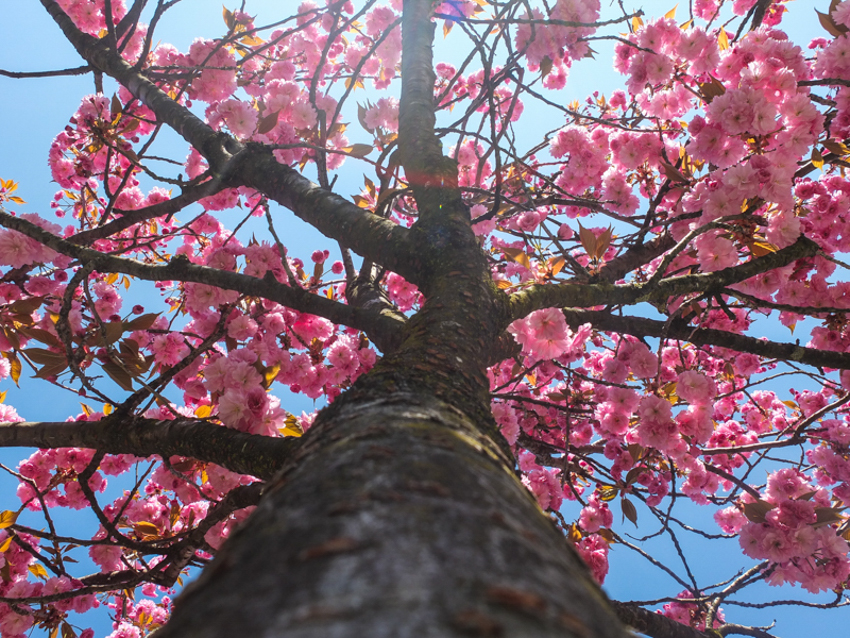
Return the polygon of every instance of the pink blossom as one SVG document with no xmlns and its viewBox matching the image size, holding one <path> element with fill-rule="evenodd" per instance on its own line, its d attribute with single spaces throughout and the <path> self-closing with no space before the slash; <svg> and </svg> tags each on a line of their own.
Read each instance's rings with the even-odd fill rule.
<svg viewBox="0 0 850 638">
<path fill-rule="evenodd" d="M 28 614 L 20 614 L 10 610 L 5 610 L 0 616 L 0 628 L 4 636 L 20 636 L 25 635 L 28 630 L 32 627 L 34 623 L 33 616 Z"/>
<path fill-rule="evenodd" d="M 333 324 L 326 319 L 305 313 L 302 313 L 292 326 L 293 330 L 303 339 L 308 343 L 314 339 L 318 339 L 323 340 L 329 338 L 333 332 Z"/>
<path fill-rule="evenodd" d="M 212 67 L 203 69 L 200 76 L 191 83 L 190 94 L 196 99 L 208 102 L 214 102 L 222 100 L 230 96 L 236 89 L 236 78 L 235 61 L 227 48 L 217 46 L 215 41 L 198 38 L 190 46 L 187 63 L 194 66 Z"/>
<path fill-rule="evenodd" d="M 568 331 L 564 317 L 560 310 L 553 308 L 537 310 L 524 319 L 513 322 L 507 329 L 523 347 L 523 349 L 539 359 L 555 358 L 563 354 L 569 348 Z"/>
<path fill-rule="evenodd" d="M 658 371 L 658 357 L 650 351 L 648 347 L 639 342 L 628 342 L 621 345 L 620 351 L 617 358 L 626 363 L 629 367 L 634 375 L 639 378 L 650 378 L 655 376 Z"/>
<path fill-rule="evenodd" d="M 114 571 L 126 569 L 126 566 L 122 563 L 121 558 L 123 554 L 121 547 L 116 545 L 102 544 L 97 544 L 90 547 L 89 554 L 91 559 L 105 571 Z"/>
<path fill-rule="evenodd" d="M 737 534 L 747 524 L 747 520 L 743 513 L 736 506 L 730 506 L 715 513 L 714 518 L 725 534 Z"/>
<path fill-rule="evenodd" d="M 229 321 L 227 329 L 228 335 L 238 341 L 243 341 L 249 339 L 255 335 L 258 329 L 258 325 L 254 319 L 246 315 L 240 315 Z"/>
<path fill-rule="evenodd" d="M 839 3 L 830 13 L 830 17 L 837 23 L 850 28 L 850 2 L 846 0 Z"/>
<path fill-rule="evenodd" d="M 13 406 L 4 403 L 0 403 L 0 422 L 21 422 L 25 420 L 18 415 L 18 414 Z"/>
<path fill-rule="evenodd" d="M 730 267 L 736 264 L 738 260 L 738 253 L 733 243 L 728 239 L 709 233 L 698 236 L 696 241 L 697 251 L 697 257 L 703 270 L 709 272 L 720 270 Z"/>
<path fill-rule="evenodd" d="M 783 212 L 770 217 L 767 233 L 767 239 L 778 248 L 784 248 L 790 245 L 796 241 L 800 234 L 802 229 L 800 220 L 793 213 Z"/>
<path fill-rule="evenodd" d="M 150 346 L 156 361 L 160 364 L 166 366 L 172 366 L 178 363 L 186 357 L 189 353 L 189 348 L 185 343 L 184 337 L 178 333 L 169 333 L 165 335 L 156 335 L 153 339 Z"/>
<path fill-rule="evenodd" d="M 666 451 L 675 447 L 680 439 L 675 423 L 672 419 L 672 412 L 670 404 L 667 400 L 660 397 L 650 395 L 642 399 L 637 411 L 637 417 L 638 421 L 636 429 L 641 444 L 648 447 L 653 447 L 663 451 Z"/>
<path fill-rule="evenodd" d="M 500 427 L 501 432 L 510 445 L 514 445 L 519 435 L 519 424 L 515 411 L 506 404 L 501 402 L 493 403 L 492 410 L 494 419 Z"/>
<path fill-rule="evenodd" d="M 530 471 L 523 479 L 529 488 L 534 494 L 541 508 L 557 510 L 561 507 L 562 499 L 562 488 L 557 476 L 560 470 L 544 468 Z"/>
<path fill-rule="evenodd" d="M 256 128 L 258 119 L 258 112 L 248 103 L 233 99 L 228 99 L 218 104 L 217 111 L 222 118 L 233 135 L 239 138 L 247 138 L 251 136 Z"/>
<path fill-rule="evenodd" d="M 711 401 L 716 394 L 716 388 L 713 381 L 703 374 L 695 371 L 686 370 L 679 374 L 676 389 L 676 394 L 689 403 L 697 405 L 702 405 Z"/>
<path fill-rule="evenodd" d="M 0 264 L 20 268 L 29 264 L 49 262 L 56 256 L 55 252 L 35 240 L 13 230 L 3 229 L 0 232 Z M 60 234 L 61 230 L 58 225 L 47 222 L 35 214 L 27 213 L 20 217 L 54 234 Z"/>
<path fill-rule="evenodd" d="M 141 631 L 135 626 L 128 622 L 122 622 L 117 625 L 115 630 L 105 638 L 141 638 Z"/>
<path fill-rule="evenodd" d="M 609 570 L 608 557 L 609 546 L 605 540 L 597 534 L 592 534 L 582 538 L 575 546 L 580 556 L 589 567 L 594 578 L 598 583 L 602 584 Z"/>
<path fill-rule="evenodd" d="M 588 505 L 583 508 L 579 519 L 579 525 L 586 533 L 592 533 L 597 531 L 602 528 L 610 528 L 613 523 L 613 515 L 608 506 L 608 504 L 596 498 L 596 492 L 589 500 Z"/>
<path fill-rule="evenodd" d="M 316 111 L 312 105 L 306 102 L 298 102 L 293 104 L 290 110 L 290 120 L 293 126 L 297 129 L 309 129 L 316 125 L 317 119 Z"/>
</svg>

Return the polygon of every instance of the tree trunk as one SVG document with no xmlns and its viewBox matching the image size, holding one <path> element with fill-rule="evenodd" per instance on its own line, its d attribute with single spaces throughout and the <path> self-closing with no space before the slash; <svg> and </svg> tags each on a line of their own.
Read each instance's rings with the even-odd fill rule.
<svg viewBox="0 0 850 638">
<path fill-rule="evenodd" d="M 467 415 L 431 396 L 397 392 L 369 401 L 340 401 L 324 411 L 306 436 L 297 456 L 285 466 L 249 520 L 225 544 L 211 565 L 176 601 L 173 617 L 158 637 L 296 636 L 301 637 L 495 636 L 622 637 L 625 633 L 570 544 L 539 508 L 531 494 L 518 481 L 511 462 Z"/>
</svg>

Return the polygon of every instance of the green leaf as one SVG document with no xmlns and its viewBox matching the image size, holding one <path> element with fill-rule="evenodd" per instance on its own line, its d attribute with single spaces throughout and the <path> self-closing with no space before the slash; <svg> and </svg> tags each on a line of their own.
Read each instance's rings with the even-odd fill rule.
<svg viewBox="0 0 850 638">
<path fill-rule="evenodd" d="M 133 527 L 135 533 L 139 536 L 147 539 L 152 538 L 160 538 L 160 533 L 159 528 L 153 523 L 146 521 L 140 521 L 135 523 Z"/>
<path fill-rule="evenodd" d="M 66 361 L 58 362 L 52 364 L 46 365 L 39 369 L 34 376 L 35 378 L 48 379 L 53 376 L 57 376 L 63 372 L 69 367 Z"/>
<path fill-rule="evenodd" d="M 45 297 L 30 297 L 32 298 L 23 299 L 16 301 L 8 305 L 8 310 L 13 313 L 29 315 L 40 307 L 44 301 Z"/>
<path fill-rule="evenodd" d="M 619 493 L 619 489 L 616 487 L 604 487 L 598 489 L 599 497 L 603 502 L 608 502 L 616 498 L 617 494 Z"/>
<path fill-rule="evenodd" d="M 31 563 L 27 568 L 32 574 L 38 578 L 45 580 L 49 577 L 47 572 L 45 568 L 39 563 Z"/>
<path fill-rule="evenodd" d="M 10 376 L 15 383 L 19 388 L 19 381 L 22 371 L 22 365 L 20 361 L 17 356 L 12 353 L 4 353 L 4 356 L 9 360 L 10 364 Z"/>
<path fill-rule="evenodd" d="M 643 472 L 647 471 L 647 468 L 643 466 L 638 466 L 632 468 L 627 474 L 625 478 L 625 482 L 627 486 L 632 485 L 638 478 Z"/>
<path fill-rule="evenodd" d="M 374 128 L 369 127 L 366 122 L 366 117 L 368 110 L 371 106 L 369 102 L 367 102 L 366 106 L 358 104 L 358 120 L 362 127 L 370 133 L 374 133 Z"/>
<path fill-rule="evenodd" d="M 597 238 L 597 247 L 595 256 L 598 261 L 602 259 L 610 246 L 611 241 L 613 237 L 613 228 L 611 227 L 601 233 Z"/>
<path fill-rule="evenodd" d="M 111 101 L 111 112 L 113 120 L 117 118 L 122 113 L 123 109 L 121 102 L 117 95 L 118 94 L 113 94 Z"/>
<path fill-rule="evenodd" d="M 0 546 L 0 554 L 5 553 L 10 548 L 11 544 L 14 539 L 14 535 L 10 534 L 3 542 Z"/>
<path fill-rule="evenodd" d="M 666 161 L 662 160 L 660 163 L 662 169 L 666 177 L 673 183 L 688 183 L 688 179 L 677 169 L 673 165 Z"/>
<path fill-rule="evenodd" d="M 842 142 L 831 139 L 829 139 L 822 142 L 823 146 L 828 150 L 834 154 L 840 156 L 844 156 L 850 154 L 850 148 Z"/>
<path fill-rule="evenodd" d="M 644 452 L 644 448 L 638 444 L 629 444 L 627 448 L 630 455 L 635 462 L 639 461 Z"/>
<path fill-rule="evenodd" d="M 502 248 L 503 253 L 512 260 L 518 263 L 528 269 L 531 267 L 530 260 L 527 254 L 522 249 L 506 248 Z"/>
<path fill-rule="evenodd" d="M 279 428 L 279 432 L 284 436 L 288 436 L 299 437 L 303 435 L 303 431 L 297 417 L 289 413 L 285 420 L 285 425 L 283 428 Z"/>
<path fill-rule="evenodd" d="M 61 348 L 62 344 L 58 337 L 52 333 L 44 329 L 20 326 L 17 330 L 18 333 L 29 338 L 46 344 L 53 347 Z"/>
</svg>

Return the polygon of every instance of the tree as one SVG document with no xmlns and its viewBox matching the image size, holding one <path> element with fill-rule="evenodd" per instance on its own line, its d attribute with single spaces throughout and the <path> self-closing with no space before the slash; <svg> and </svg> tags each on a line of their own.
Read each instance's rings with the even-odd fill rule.
<svg viewBox="0 0 850 638">
<path fill-rule="evenodd" d="M 224 11 L 225 36 L 194 42 L 186 53 L 157 41 L 156 26 L 178 2 L 41 0 L 82 61 L 79 67 L 43 73 L 3 71 L 13 77 L 92 73 L 95 86 L 50 148 L 49 163 L 59 190 L 51 205 L 66 227 L 35 214 L 0 211 L 0 376 L 30 389 L 45 383 L 83 397 L 83 413 L 61 422 L 24 422 L 10 402 L 0 404 L 0 445 L 39 447 L 17 470 L 21 506 L 0 517 L 0 632 L 7 638 L 39 626 L 67 638 L 77 634 L 67 615 L 109 601 L 119 636 L 270 635 L 327 636 L 625 636 L 622 622 L 650 636 L 771 635 L 768 629 L 727 622 L 721 608 L 754 583 L 791 584 L 826 594 L 819 606 L 840 607 L 850 574 L 846 505 L 850 500 L 850 334 L 843 254 L 850 246 L 846 139 L 850 133 L 850 3 L 831 2 L 811 58 L 779 30 L 785 1 L 739 0 L 730 9 L 715 0 L 693 2 L 685 23 L 623 11 L 602 19 L 595 1 L 426 0 L 302 3 L 293 15 L 258 25 L 245 7 Z M 680 550 L 681 571 L 655 560 L 680 588 L 645 604 L 609 603 L 601 591 L 611 545 L 634 548 L 627 531 L 651 523 Z M 687 533 L 738 540 L 752 567 L 717 585 L 696 580 L 678 539 Z M 566 105 L 561 92 L 572 64 L 594 57 L 595 42 L 611 42 L 627 88 Z M 337 244 L 338 261 L 317 246 L 311 268 L 293 254 L 292 214 Z M 67 507 L 94 511 L 100 529 L 73 537 L 55 525 L 53 511 Z M 720 530 L 698 528 L 678 514 L 685 498 L 711 508 Z M 319 414 L 296 416 L 284 409 L 288 391 L 329 403 Z M 365 168 L 373 175 L 352 200 L 335 191 L 336 178 Z M 183 137 L 188 159 L 159 156 L 159 137 L 168 128 Z M 161 312 L 151 294 L 128 312 L 122 302 L 149 281 L 166 297 Z M 193 566 L 205 568 L 172 607 L 169 595 Z M 106 503 L 106 475 L 124 477 L 128 490 Z M 0 199 L 9 209 L 23 204 L 7 174 Z M 434 64 L 441 37 L 465 55 Z M 522 114 L 546 124 L 528 144 Z M 74 569 L 81 554 L 98 567 L 92 575 Z M 779 337 L 783 325 L 800 337 L 793 344 Z"/>
</svg>

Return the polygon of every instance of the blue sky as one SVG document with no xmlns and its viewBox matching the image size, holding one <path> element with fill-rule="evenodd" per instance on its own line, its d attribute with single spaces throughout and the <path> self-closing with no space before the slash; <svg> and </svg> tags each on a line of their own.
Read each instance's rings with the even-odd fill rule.
<svg viewBox="0 0 850 638">
<path fill-rule="evenodd" d="M 0 177 L 20 182 L 19 193 L 28 203 L 15 209 L 21 212 L 36 211 L 49 216 L 49 203 L 55 190 L 45 159 L 53 137 L 64 127 L 83 95 L 94 92 L 91 76 L 31 80 L 0 79 Z M 38 2 L 3 2 L 3 19 L 0 23 L 0 68 L 11 70 L 44 70 L 78 66 L 79 59 Z M 777 634 L 785 638 L 809 636 L 816 627 L 817 632 L 839 636 L 850 619 L 850 610 L 818 611 L 783 607 L 759 611 L 728 609 L 726 617 L 745 624 L 768 624 L 775 618 L 778 622 Z M 621 600 L 650 598 L 677 593 L 669 578 L 626 549 L 615 545 L 611 555 L 612 572 L 605 586 L 613 597 Z M 185 50 L 195 37 L 221 35 L 224 27 L 218 4 L 197 0 L 186 0 L 173 9 L 158 30 L 158 39 Z M 0 383 L 0 391 L 9 390 L 7 398 L 27 420 L 60 420 L 79 411 L 79 397 L 22 379 L 21 391 L 7 381 Z M 563 100 L 581 99 L 596 89 L 604 93 L 621 86 L 620 77 L 611 69 L 609 48 L 598 42 L 596 60 L 583 61 L 572 69 Z M 694 544 L 695 568 L 704 582 L 729 578 L 738 567 L 750 566 L 734 541 Z M 783 26 L 797 43 L 804 45 L 813 37 L 822 35 L 813 8 L 828 9 L 828 0 L 790 2 L 791 18 Z M 331 243 L 287 214 L 286 221 L 294 225 L 288 243 L 295 254 L 305 259 L 314 248 L 334 248 Z M 362 171 L 358 166 L 348 171 L 343 167 L 337 189 L 343 196 L 360 192 Z M 547 131 L 560 123 L 528 112 L 519 134 L 540 139 L 542 121 Z M 274 0 L 248 1 L 248 12 L 258 16 L 258 24 L 278 14 L 282 3 Z M 0 509 L 17 509 L 18 501 L 14 494 L 14 484 L 5 473 L 0 473 Z M 670 543 L 651 541 L 644 548 L 673 567 L 678 561 Z M 718 531 L 710 519 L 710 510 L 682 503 L 685 519 L 699 519 L 705 529 Z M 805 591 L 764 587 L 757 592 L 757 598 L 806 598 Z M 92 517 L 82 512 L 63 512 L 57 523 L 82 527 L 93 523 Z M 0 462 L 13 467 L 29 452 L 0 449 Z M 674 3 L 648 0 L 642 4 L 648 15 L 666 13 Z M 310 399 L 291 397 L 284 405 L 291 412 L 313 409 Z M 633 532 L 638 537 L 656 530 L 649 523 L 648 511 L 639 509 L 639 529 Z M 172 133 L 164 146 L 177 158 L 185 157 L 185 150 Z M 110 632 L 108 621 L 99 620 L 95 630 L 99 637 Z M 450 50 L 455 39 L 439 43 L 449 57 L 460 52 Z M 568 519 L 578 513 L 565 509 Z M 615 517 L 619 519 L 618 506 L 614 506 Z M 376 96 L 364 94 L 360 101 Z M 115 90 L 107 84 L 108 95 Z"/>
</svg>

